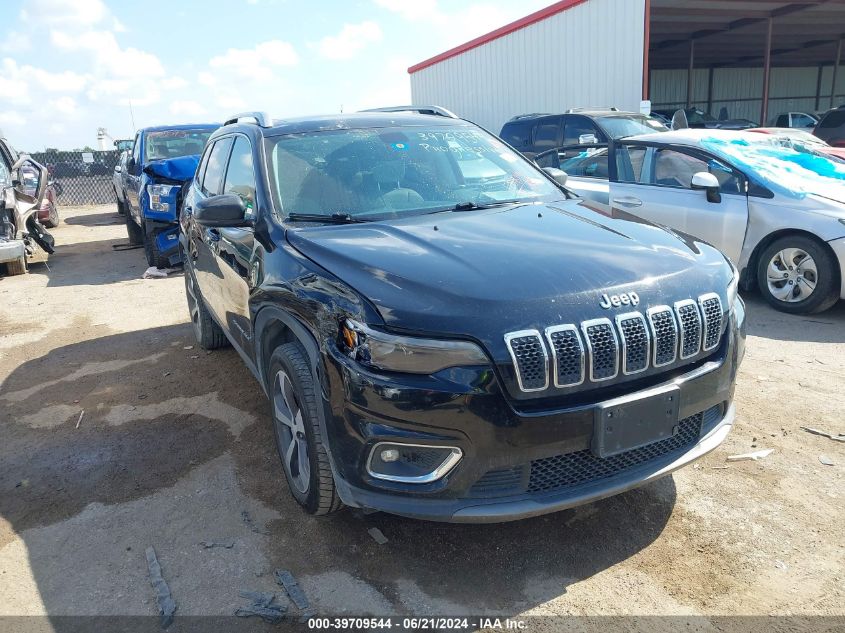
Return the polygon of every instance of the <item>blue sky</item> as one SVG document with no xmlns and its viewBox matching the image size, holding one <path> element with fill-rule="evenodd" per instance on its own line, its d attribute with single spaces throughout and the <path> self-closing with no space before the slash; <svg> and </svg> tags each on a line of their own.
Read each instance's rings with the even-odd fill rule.
<svg viewBox="0 0 845 633">
<path fill-rule="evenodd" d="M 229 0 L 223 3 L 194 0 L 145 0 L 141 2 L 104 2 L 100 0 L 2 0 L 0 11 L 0 128 L 15 147 L 34 152 L 46 146 L 68 149 L 86 145 L 96 147 L 96 128 L 105 127 L 114 138 L 128 138 L 133 132 L 129 106 L 132 102 L 135 126 L 222 120 L 226 115 L 243 110 L 265 110 L 278 117 L 346 111 L 410 101 L 409 66 L 550 4 L 550 0 L 373 0 L 295 2 L 291 0 Z"/>
</svg>

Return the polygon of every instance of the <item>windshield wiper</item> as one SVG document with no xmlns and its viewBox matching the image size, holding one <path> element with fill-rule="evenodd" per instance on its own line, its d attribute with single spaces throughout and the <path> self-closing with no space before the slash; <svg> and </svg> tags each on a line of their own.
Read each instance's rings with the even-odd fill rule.
<svg viewBox="0 0 845 633">
<path fill-rule="evenodd" d="M 528 201 L 520 200 L 506 200 L 502 201 L 498 201 L 487 203 L 481 203 L 481 204 L 471 201 L 459 202 L 450 210 L 457 211 L 465 211 L 485 209 L 519 203 L 528 204 Z"/>
<path fill-rule="evenodd" d="M 286 219 L 293 222 L 319 222 L 337 224 L 342 224 L 361 223 L 370 221 L 365 219 L 356 218 L 347 213 L 320 214 L 298 213 L 290 213 Z"/>
</svg>

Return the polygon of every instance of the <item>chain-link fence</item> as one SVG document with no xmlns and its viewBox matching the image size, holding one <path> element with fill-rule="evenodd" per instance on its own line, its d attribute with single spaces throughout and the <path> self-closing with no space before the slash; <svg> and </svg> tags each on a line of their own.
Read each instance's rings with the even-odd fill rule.
<svg viewBox="0 0 845 633">
<path fill-rule="evenodd" d="M 30 153 L 32 158 L 47 167 L 53 181 L 59 205 L 105 204 L 115 202 L 114 169 L 120 159 L 120 153 L 114 149 L 110 151 L 51 151 Z"/>
</svg>

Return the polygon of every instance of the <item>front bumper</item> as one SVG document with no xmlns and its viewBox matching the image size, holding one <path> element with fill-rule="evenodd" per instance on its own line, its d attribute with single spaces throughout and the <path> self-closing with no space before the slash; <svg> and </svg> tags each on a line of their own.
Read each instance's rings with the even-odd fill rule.
<svg viewBox="0 0 845 633">
<path fill-rule="evenodd" d="M 686 430 L 676 436 L 605 460 L 591 454 L 594 409 L 598 403 L 619 396 L 619 387 L 595 389 L 595 401 L 548 409 L 520 409 L 502 393 L 491 371 L 463 369 L 442 376 L 406 377 L 402 384 L 383 376 L 361 373 L 361 368 L 333 349 L 327 355 L 328 401 L 327 432 L 334 475 L 340 498 L 348 505 L 422 519 L 451 522 L 498 522 L 520 519 L 565 509 L 626 491 L 664 476 L 714 450 L 730 432 L 734 418 L 733 394 L 737 368 L 744 352 L 744 310 L 739 299 L 728 332 L 719 348 L 700 363 L 677 374 L 652 379 L 648 384 L 626 384 L 624 393 L 631 394 L 663 385 L 677 385 L 680 395 L 680 419 Z M 365 463 L 372 447 L 382 441 L 459 447 L 464 454 L 459 464 L 439 480 L 424 484 L 406 484 L 376 480 L 367 473 Z"/>
<path fill-rule="evenodd" d="M 4 263 L 12 261 L 16 261 L 25 256 L 25 248 L 23 240 L 12 240 L 10 241 L 0 241 L 0 263 Z"/>
<path fill-rule="evenodd" d="M 827 242 L 834 252 L 837 258 L 839 266 L 840 280 L 841 285 L 840 290 L 840 298 L 845 299 L 845 238 L 839 239 Z"/>
</svg>

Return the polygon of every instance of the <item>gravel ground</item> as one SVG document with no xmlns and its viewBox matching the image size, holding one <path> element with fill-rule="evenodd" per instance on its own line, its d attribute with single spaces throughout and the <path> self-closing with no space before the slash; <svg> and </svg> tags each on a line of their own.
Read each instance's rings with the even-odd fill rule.
<svg viewBox="0 0 845 633">
<path fill-rule="evenodd" d="M 282 567 L 294 572 L 319 614 L 522 614 L 845 615 L 845 568 L 843 556 L 845 445 L 799 430 L 804 425 L 845 433 L 845 301 L 820 316 L 794 317 L 771 311 L 755 294 L 748 295 L 749 343 L 737 390 L 738 421 L 726 443 L 697 464 L 643 488 L 578 509 L 509 524 L 480 526 L 431 524 L 379 514 L 362 517 L 348 510 L 320 520 L 303 514 L 287 492 L 275 450 L 266 401 L 245 366 L 231 349 L 206 353 L 196 346 L 188 323 L 182 275 L 145 281 L 142 250 L 113 251 L 126 237 L 122 219 L 109 207 L 65 208 L 49 265 L 34 264 L 27 276 L 0 278 L 0 584 L 0 614 L 156 614 L 144 552 L 153 545 L 178 605 L 177 614 L 229 614 L 242 603 L 238 590 L 277 591 L 271 571 Z M 775 451 L 761 461 L 726 464 L 726 456 L 768 447 Z M 390 540 L 379 546 L 366 531 L 377 526 Z M 233 547 L 202 547 L 201 541 L 234 542 Z"/>
</svg>

